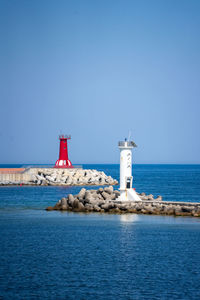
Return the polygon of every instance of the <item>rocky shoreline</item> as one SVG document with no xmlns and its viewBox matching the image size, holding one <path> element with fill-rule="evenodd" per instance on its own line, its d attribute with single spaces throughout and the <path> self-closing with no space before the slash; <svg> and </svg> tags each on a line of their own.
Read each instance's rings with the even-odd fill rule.
<svg viewBox="0 0 200 300">
<path fill-rule="evenodd" d="M 162 215 L 185 216 L 189 216 L 200 217 L 200 203 L 173 202 L 162 201 L 161 195 L 154 199 L 153 195 L 147 195 L 144 193 L 138 194 L 142 201 L 129 202 L 125 202 L 117 200 L 120 194 L 118 190 L 114 190 L 112 185 L 108 187 L 100 188 L 97 190 L 87 190 L 82 188 L 80 192 L 76 195 L 69 194 L 66 198 L 63 198 L 57 202 L 55 206 L 46 208 L 47 211 L 56 210 L 64 211 L 83 212 L 113 213 L 122 214 L 126 213 L 147 214 Z"/>
<path fill-rule="evenodd" d="M 118 181 L 114 179 L 110 176 L 108 176 L 102 171 L 98 171 L 94 169 L 85 169 L 77 168 L 67 169 L 45 168 L 30 168 L 20 173 L 6 174 L 2 174 L 0 180 L 0 186 L 9 185 L 34 185 L 45 186 L 49 185 L 60 186 L 76 186 L 97 185 L 114 185 L 118 184 Z"/>
</svg>

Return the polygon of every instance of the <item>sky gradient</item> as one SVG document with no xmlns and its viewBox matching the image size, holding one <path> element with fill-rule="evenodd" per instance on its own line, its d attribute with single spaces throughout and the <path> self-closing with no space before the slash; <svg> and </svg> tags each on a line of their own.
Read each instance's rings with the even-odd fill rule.
<svg viewBox="0 0 200 300">
<path fill-rule="evenodd" d="M 200 163 L 200 141 L 199 137 L 200 123 L 200 1 L 188 0 L 145 0 L 102 1 L 84 0 L 74 1 L 28 0 L 0 0 L 0 96 L 1 106 L 0 137 L 1 141 L 0 154 L 0 163 L 55 163 L 58 157 L 58 135 L 62 133 L 71 134 L 73 139 L 69 142 L 69 157 L 72 163 L 119 163 L 118 141 L 128 136 L 129 130 L 138 147 L 134 152 L 134 163 Z"/>
</svg>

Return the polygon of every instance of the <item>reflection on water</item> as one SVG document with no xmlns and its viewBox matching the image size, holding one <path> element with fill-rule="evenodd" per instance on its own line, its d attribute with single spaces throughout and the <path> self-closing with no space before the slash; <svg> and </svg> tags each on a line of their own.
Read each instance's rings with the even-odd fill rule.
<svg viewBox="0 0 200 300">
<path fill-rule="evenodd" d="M 130 223 L 137 222 L 139 220 L 139 216 L 136 214 L 125 214 L 118 216 L 120 217 L 120 221 L 123 223 Z"/>
</svg>

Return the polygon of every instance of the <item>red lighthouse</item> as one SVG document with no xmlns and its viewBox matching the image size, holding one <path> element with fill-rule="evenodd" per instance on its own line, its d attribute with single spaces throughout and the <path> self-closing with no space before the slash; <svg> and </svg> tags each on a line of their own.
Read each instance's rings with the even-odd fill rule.
<svg viewBox="0 0 200 300">
<path fill-rule="evenodd" d="M 60 143 L 60 147 L 59 158 L 56 162 L 55 166 L 53 167 L 58 168 L 73 168 L 71 161 L 68 158 L 68 149 L 67 140 L 72 138 L 71 137 L 70 135 L 60 135 L 59 137 Z"/>
</svg>

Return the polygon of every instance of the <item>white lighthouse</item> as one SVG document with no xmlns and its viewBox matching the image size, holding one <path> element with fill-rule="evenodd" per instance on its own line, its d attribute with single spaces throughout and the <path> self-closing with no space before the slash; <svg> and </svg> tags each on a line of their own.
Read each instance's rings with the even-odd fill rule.
<svg viewBox="0 0 200 300">
<path fill-rule="evenodd" d="M 125 141 L 120 141 L 118 145 L 119 145 L 120 153 L 120 196 L 117 200 L 124 201 L 138 201 L 142 200 L 140 198 L 132 187 L 132 183 L 133 179 L 132 174 L 132 148 L 138 146 L 132 141 L 127 141 L 125 138 Z"/>
</svg>

